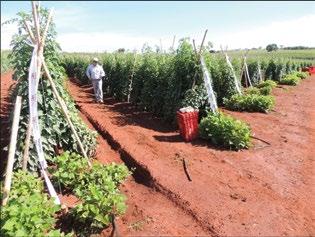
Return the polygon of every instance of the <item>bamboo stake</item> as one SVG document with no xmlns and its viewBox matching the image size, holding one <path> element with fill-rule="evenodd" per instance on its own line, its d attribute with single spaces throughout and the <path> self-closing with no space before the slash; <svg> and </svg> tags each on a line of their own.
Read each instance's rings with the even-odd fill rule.
<svg viewBox="0 0 315 237">
<path fill-rule="evenodd" d="M 30 27 L 28 23 L 28 21 L 27 23 L 24 19 L 23 21 L 25 26 L 26 31 L 28 32 L 30 37 L 33 44 L 36 44 L 36 42 L 33 32 L 32 32 Z"/>
<path fill-rule="evenodd" d="M 34 1 L 32 1 L 32 12 L 34 21 L 35 31 L 36 29 L 36 34 L 38 42 L 40 42 L 40 32 L 39 21 L 37 13 L 37 9 Z"/>
<path fill-rule="evenodd" d="M 7 163 L 5 180 L 4 185 L 3 196 L 2 205 L 5 206 L 8 200 L 11 187 L 12 177 L 13 171 L 14 159 L 16 147 L 18 131 L 21 107 L 21 100 L 22 100 L 21 96 L 17 96 L 14 109 L 13 121 L 10 140 L 9 149 L 8 159 Z"/>
<path fill-rule="evenodd" d="M 193 38 L 193 46 L 196 57 L 196 59 L 198 55 L 195 43 L 195 40 Z"/>
<path fill-rule="evenodd" d="M 204 34 L 203 38 L 198 54 L 196 55 L 198 62 L 200 61 L 200 57 L 202 50 L 203 46 L 208 30 L 207 28 Z M 192 89 L 195 86 L 196 82 L 197 71 L 196 71 L 193 78 Z M 193 43 L 195 51 L 196 52 L 197 50 L 196 49 L 195 42 L 193 39 Z"/>
<path fill-rule="evenodd" d="M 174 47 L 176 35 L 174 35 L 171 49 L 174 50 Z"/>
<path fill-rule="evenodd" d="M 199 51 L 199 55 L 200 55 L 202 50 L 205 39 L 208 31 L 208 30 L 207 28 L 204 34 L 203 38 Z"/>
<path fill-rule="evenodd" d="M 40 46 L 41 47 L 43 48 L 45 44 L 46 37 L 48 32 L 49 26 L 52 18 L 53 12 L 53 10 L 54 9 L 50 10 L 46 26 L 44 30 L 43 36 L 42 39 Z"/>
<path fill-rule="evenodd" d="M 32 125 L 30 117 L 29 119 L 27 131 L 25 142 L 25 146 L 23 154 L 23 157 L 22 170 L 25 171 L 27 170 L 27 166 L 29 155 L 29 149 L 31 136 L 32 130 Z"/>
<path fill-rule="evenodd" d="M 85 151 L 78 135 L 72 123 L 66 106 L 64 101 L 63 100 L 60 96 L 57 90 L 54 82 L 52 78 L 51 77 L 49 70 L 46 64 L 45 60 L 42 60 L 42 64 L 44 68 L 45 73 L 48 79 L 53 90 L 53 94 L 54 94 L 58 102 L 61 107 L 62 111 L 65 116 L 68 123 L 76 139 L 81 151 L 84 156 L 84 157 L 88 159 L 86 152 Z M 91 164 L 89 160 L 88 160 L 88 164 L 91 168 Z"/>
<path fill-rule="evenodd" d="M 128 103 L 130 102 L 131 90 L 132 90 L 133 78 L 135 70 L 136 60 L 136 51 L 134 55 L 134 60 L 132 72 L 130 77 L 130 81 L 128 91 L 127 101 Z"/>
</svg>

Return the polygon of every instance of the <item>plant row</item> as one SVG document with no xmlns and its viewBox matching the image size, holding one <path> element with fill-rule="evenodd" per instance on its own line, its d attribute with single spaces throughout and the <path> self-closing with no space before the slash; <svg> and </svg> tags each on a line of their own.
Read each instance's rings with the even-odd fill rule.
<svg viewBox="0 0 315 237">
<path fill-rule="evenodd" d="M 204 103 L 205 90 L 202 85 L 203 83 L 202 74 L 192 46 L 187 39 L 183 39 L 179 44 L 178 49 L 171 53 L 163 54 L 154 52 L 150 47 L 144 48 L 141 54 L 125 53 L 110 53 L 98 54 L 105 70 L 106 74 L 103 85 L 104 93 L 109 96 L 113 96 L 119 100 L 125 101 L 129 98 L 132 103 L 137 104 L 140 108 L 153 113 L 169 121 L 174 121 L 176 111 L 184 104 L 189 105 L 189 101 L 200 102 L 197 106 L 205 106 Z M 279 82 L 283 76 L 290 73 L 301 69 L 302 67 L 310 65 L 309 61 L 294 60 L 277 58 L 268 59 L 260 60 L 260 61 L 253 59 L 248 60 L 248 68 L 250 77 L 254 87 L 260 83 L 260 70 L 263 81 L 268 79 Z M 206 63 L 212 77 L 214 91 L 216 95 L 219 105 L 223 105 L 224 99 L 229 99 L 236 93 L 233 74 L 222 55 L 203 52 Z M 67 74 L 71 77 L 75 77 L 85 84 L 90 83 L 85 75 L 85 71 L 91 59 L 91 55 L 71 54 L 64 54 L 63 61 L 63 65 Z M 232 64 L 239 81 L 242 67 L 242 58 L 232 58 Z M 270 94 L 270 86 L 260 90 L 262 95 L 266 95 Z"/>
</svg>

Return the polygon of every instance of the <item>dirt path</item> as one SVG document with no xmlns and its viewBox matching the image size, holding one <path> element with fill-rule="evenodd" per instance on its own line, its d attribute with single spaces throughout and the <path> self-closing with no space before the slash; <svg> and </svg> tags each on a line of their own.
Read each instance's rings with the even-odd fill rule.
<svg viewBox="0 0 315 237">
<path fill-rule="evenodd" d="M 3 148 L 7 146 L 9 144 L 10 140 L 10 127 L 11 125 L 9 119 L 10 115 L 10 111 L 12 110 L 14 105 L 11 103 L 10 98 L 10 94 L 11 88 L 15 85 L 15 81 L 12 80 L 12 72 L 9 72 L 2 75 L 1 76 L 1 100 L 0 121 L 1 126 L 0 131 L 1 135 L 0 146 L 0 154 L 1 158 L 0 167 L 0 179 L 2 179 L 5 167 L 6 164 L 5 159 L 7 156 L 7 151 L 3 150 Z"/>
<path fill-rule="evenodd" d="M 69 83 L 69 88 L 80 110 L 107 140 L 113 149 L 119 152 L 124 162 L 131 167 L 137 167 L 135 178 L 139 182 L 158 191 L 187 213 L 210 233 L 219 235 L 274 236 L 286 235 L 295 236 L 310 236 L 315 234 L 315 205 L 313 199 L 315 192 L 313 185 L 314 181 L 315 107 L 315 76 L 294 87 L 277 88 L 273 91 L 276 98 L 276 106 L 275 111 L 268 114 L 227 112 L 248 122 L 252 128 L 255 136 L 268 142 L 272 145 L 254 139 L 254 145 L 248 150 L 237 152 L 221 150 L 214 147 L 201 140 L 197 140 L 191 143 L 184 143 L 176 131 L 172 131 L 170 127 L 148 113 L 138 112 L 132 105 L 125 103 L 117 103 L 111 99 L 106 99 L 103 105 L 92 103 L 92 91 L 90 87 L 81 87 L 74 83 Z M 193 181 L 188 181 L 183 169 L 182 158 L 188 160 L 188 169 Z M 191 224 L 185 230 L 192 230 Z"/>
</svg>

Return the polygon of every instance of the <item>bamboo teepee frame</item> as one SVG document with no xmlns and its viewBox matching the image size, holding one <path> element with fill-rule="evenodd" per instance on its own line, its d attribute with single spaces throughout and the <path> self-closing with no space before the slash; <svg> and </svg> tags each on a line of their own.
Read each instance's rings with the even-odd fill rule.
<svg viewBox="0 0 315 237">
<path fill-rule="evenodd" d="M 252 84 L 250 79 L 249 72 L 247 62 L 247 55 L 249 51 L 248 49 L 243 56 L 243 63 L 241 71 L 240 79 L 242 80 L 244 74 L 245 72 L 245 86 L 248 87 L 250 86 L 251 88 Z"/>
<path fill-rule="evenodd" d="M 32 11 L 34 23 L 34 29 L 36 34 L 34 35 L 32 30 L 27 21 L 24 20 L 25 29 L 28 33 L 31 40 L 33 44 L 38 46 L 37 49 L 38 62 L 37 69 L 40 74 L 42 67 L 44 70 L 44 72 L 53 90 L 53 94 L 57 100 L 58 104 L 59 104 L 64 115 L 78 144 L 81 151 L 84 157 L 88 159 L 86 152 L 77 133 L 69 115 L 68 110 L 64 101 L 60 96 L 57 90 L 46 63 L 43 54 L 44 47 L 47 34 L 52 17 L 53 10 L 50 10 L 46 26 L 45 25 L 44 31 L 42 36 L 40 35 L 39 8 L 39 3 L 36 7 L 36 3 L 32 0 Z M 29 135 L 32 128 L 29 125 L 28 129 Z M 30 135 L 26 138 L 29 144 Z M 28 152 L 27 147 L 24 152 L 24 158 L 25 156 L 25 152 Z M 88 161 L 89 166 L 91 167 L 91 163 Z M 24 161 L 23 163 L 28 163 Z"/>
</svg>

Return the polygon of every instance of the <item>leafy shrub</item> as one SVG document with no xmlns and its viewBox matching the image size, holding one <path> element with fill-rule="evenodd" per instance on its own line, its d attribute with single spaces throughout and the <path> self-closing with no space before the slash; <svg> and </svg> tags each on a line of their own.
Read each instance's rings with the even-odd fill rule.
<svg viewBox="0 0 315 237">
<path fill-rule="evenodd" d="M 260 83 L 255 87 L 260 88 L 264 87 L 269 86 L 273 88 L 277 86 L 277 83 L 274 81 L 270 80 L 266 80 Z"/>
<path fill-rule="evenodd" d="M 271 86 L 267 86 L 259 88 L 259 91 L 261 95 L 270 95 L 272 91 L 273 87 Z"/>
<path fill-rule="evenodd" d="M 202 83 L 201 85 L 197 85 L 192 89 L 187 90 L 185 94 L 185 96 L 181 104 L 181 107 L 186 107 L 190 106 L 196 109 L 199 109 L 199 116 L 202 117 L 206 116 L 209 111 L 210 111 L 210 106 L 209 108 L 207 97 L 208 99 L 208 93 L 207 95 L 206 89 Z"/>
<path fill-rule="evenodd" d="M 295 75 L 300 78 L 302 79 L 306 79 L 308 77 L 308 73 L 306 72 L 297 71 L 292 74 Z"/>
<path fill-rule="evenodd" d="M 12 189 L 10 193 L 10 197 L 6 206 L 2 207 L 1 214 L 1 220 L 0 222 L 1 228 L 0 232 L 2 236 L 63 236 L 65 235 L 58 230 L 54 229 L 55 221 L 54 216 L 56 212 L 60 210 L 60 206 L 54 204 L 54 202 L 49 198 L 47 194 L 43 193 L 44 188 L 41 180 L 33 175 L 25 172 L 20 171 L 13 174 Z M 72 236 L 70 234 L 66 236 Z"/>
<path fill-rule="evenodd" d="M 248 94 L 246 95 L 234 95 L 229 99 L 225 99 L 224 103 L 226 107 L 227 108 L 233 110 L 239 111 L 258 112 L 266 112 L 273 108 L 274 104 L 274 99 L 272 96 L 268 96 L 252 94 Z"/>
<path fill-rule="evenodd" d="M 220 112 L 216 114 L 209 113 L 206 117 L 201 120 L 199 127 L 200 136 L 205 139 L 209 140 L 214 144 L 220 146 L 226 147 L 226 148 L 238 150 L 244 148 L 248 148 L 250 144 L 250 130 L 249 126 L 245 123 L 239 120 L 237 120 L 230 116 Z"/>
<path fill-rule="evenodd" d="M 83 201 L 80 204 L 72 209 L 71 213 L 76 220 L 81 223 L 82 226 L 81 231 L 95 231 L 108 225 L 112 214 L 117 215 L 123 214 L 126 208 L 124 195 L 120 193 L 118 186 L 131 174 L 125 165 L 118 165 L 114 163 L 108 165 L 104 165 L 97 163 L 93 163 L 92 168 L 88 168 L 86 159 L 77 154 L 67 152 L 56 158 L 58 169 L 52 169 L 51 171 L 55 180 L 57 180 L 63 184 L 66 188 L 74 190 L 74 193 Z"/>
<path fill-rule="evenodd" d="M 253 95 L 254 94 L 259 95 L 260 93 L 260 89 L 254 87 L 250 87 L 244 90 L 245 94 L 248 94 Z"/>
<path fill-rule="evenodd" d="M 290 75 L 287 75 L 281 79 L 279 83 L 283 85 L 294 85 L 294 86 L 299 84 L 300 82 L 300 78 L 296 75 L 292 74 L 288 74 Z"/>
</svg>

